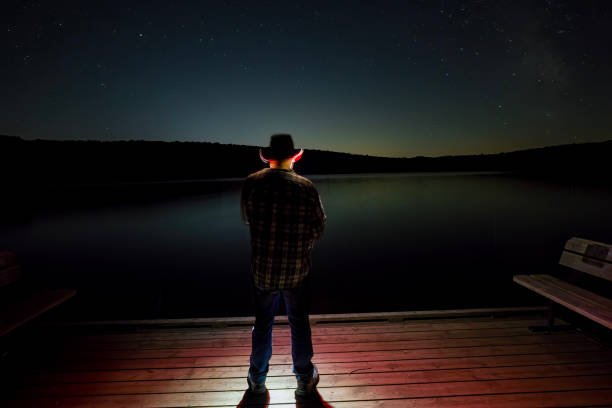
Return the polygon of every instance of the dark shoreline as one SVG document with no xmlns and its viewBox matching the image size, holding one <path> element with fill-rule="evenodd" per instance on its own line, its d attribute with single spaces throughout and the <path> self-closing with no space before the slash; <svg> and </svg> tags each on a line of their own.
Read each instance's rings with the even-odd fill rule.
<svg viewBox="0 0 612 408">
<path fill-rule="evenodd" d="M 256 146 L 227 145 L 215 143 L 124 141 L 115 142 L 27 140 L 16 137 L 0 136 L 0 149 L 3 153 L 0 171 L 5 176 L 4 199 L 0 201 L 0 226 L 20 223 L 37 214 L 69 212 L 76 209 L 149 203 L 185 197 L 220 193 L 230 188 L 238 188 L 247 175 L 263 168 Z M 463 172 L 486 173 L 493 172 L 509 177 L 545 182 L 553 184 L 606 189 L 612 188 L 608 162 L 612 154 L 612 140 L 605 142 L 564 145 L 497 154 L 464 156 L 397 158 L 387 158 L 307 149 L 303 159 L 294 166 L 298 173 L 309 176 L 371 174 L 442 174 Z"/>
<path fill-rule="evenodd" d="M 114 142 L 29 140 L 0 135 L 0 150 L 4 153 L 0 168 L 11 186 L 49 186 L 89 184 L 94 185 L 131 182 L 169 182 L 225 178 L 243 178 L 264 166 L 259 157 L 258 147 L 202 142 L 175 142 L 119 141 Z M 612 140 L 603 142 L 561 145 L 503 153 L 455 156 L 398 158 L 381 157 L 316 150 L 305 150 L 304 159 L 294 165 L 299 174 L 339 174 L 372 173 L 496 171 L 509 172 L 518 174 L 555 179 L 568 179 L 587 183 L 594 182 L 612 185 L 612 180 L 607 175 L 609 157 L 612 157 Z"/>
</svg>

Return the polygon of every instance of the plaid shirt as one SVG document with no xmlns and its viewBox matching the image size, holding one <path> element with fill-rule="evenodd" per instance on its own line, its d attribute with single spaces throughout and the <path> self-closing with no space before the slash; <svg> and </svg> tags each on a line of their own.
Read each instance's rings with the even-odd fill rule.
<svg viewBox="0 0 612 408">
<path fill-rule="evenodd" d="M 314 243 L 322 233 L 326 219 L 317 190 L 311 181 L 297 174 L 292 170 L 266 168 L 248 176 L 243 185 L 241 201 L 241 208 L 244 221 L 250 225 L 251 241 L 251 265 L 255 285 L 264 290 L 280 290 L 298 287 L 311 269 L 310 253 Z"/>
</svg>

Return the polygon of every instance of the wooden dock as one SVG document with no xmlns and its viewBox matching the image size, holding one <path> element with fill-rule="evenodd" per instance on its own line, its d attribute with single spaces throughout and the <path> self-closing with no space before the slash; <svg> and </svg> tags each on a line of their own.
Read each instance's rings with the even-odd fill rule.
<svg viewBox="0 0 612 408">
<path fill-rule="evenodd" d="M 507 316 L 466 316 L 450 314 L 446 317 L 412 318 L 391 317 L 391 321 L 327 321 L 313 325 L 314 360 L 321 375 L 318 400 L 308 402 L 296 401 L 294 394 L 296 382 L 291 372 L 290 337 L 286 324 L 277 325 L 274 330 L 274 351 L 267 383 L 270 407 L 392 407 L 521 407 L 612 407 L 612 350 L 577 330 L 546 333 L 529 331 L 529 326 L 546 324 L 546 318 L 538 313 Z M 250 327 L 232 321 L 239 326 L 218 327 L 130 326 L 118 327 L 42 328 L 42 335 L 20 343 L 2 360 L 2 407 L 237 407 L 245 395 L 250 348 Z M 253 406 L 243 401 L 241 407 Z"/>
</svg>

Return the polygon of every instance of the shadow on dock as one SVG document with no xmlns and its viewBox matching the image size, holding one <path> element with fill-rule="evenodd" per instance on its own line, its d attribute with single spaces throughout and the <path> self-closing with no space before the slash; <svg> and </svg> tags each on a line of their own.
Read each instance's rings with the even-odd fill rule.
<svg viewBox="0 0 612 408">
<path fill-rule="evenodd" d="M 333 408 L 333 406 L 325 401 L 317 390 L 313 396 L 308 399 L 296 398 L 296 408 Z"/>
<path fill-rule="evenodd" d="M 263 394 L 256 394 L 251 392 L 247 389 L 244 394 L 241 400 L 236 408 L 266 408 L 269 406 L 270 398 L 269 391 L 267 391 Z"/>
<path fill-rule="evenodd" d="M 247 390 L 246 390 L 241 400 L 236 408 L 267 408 L 269 405 L 270 399 L 269 390 L 264 394 L 254 394 Z M 333 406 L 325 401 L 317 390 L 314 395 L 309 398 L 296 398 L 296 408 L 333 408 Z"/>
</svg>

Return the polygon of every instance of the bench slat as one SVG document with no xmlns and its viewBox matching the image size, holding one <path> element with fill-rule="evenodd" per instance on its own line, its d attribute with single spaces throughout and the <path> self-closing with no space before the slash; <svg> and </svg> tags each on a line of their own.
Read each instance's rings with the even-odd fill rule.
<svg viewBox="0 0 612 408">
<path fill-rule="evenodd" d="M 612 329 L 612 307 L 609 308 L 610 300 L 590 292 L 547 275 L 516 275 L 512 278 L 515 282 L 532 290 L 543 296 L 556 302 L 611 329 Z"/>
<path fill-rule="evenodd" d="M 570 251 L 593 258 L 609 262 L 612 262 L 612 250 L 611 246 L 607 244 L 575 237 L 574 237 L 566 242 L 565 249 Z"/>
<path fill-rule="evenodd" d="M 612 310 L 612 300 L 601 296 L 565 281 L 561 280 L 550 275 L 540 274 L 542 275 L 531 275 L 531 277 L 547 285 L 551 285 L 574 296 L 581 298 L 587 303 L 591 303 L 594 307 Z"/>
<path fill-rule="evenodd" d="M 11 306 L 9 310 L 0 310 L 0 337 L 21 325 L 75 295 L 76 291 L 72 289 L 50 289 L 48 290 L 41 290 L 32 294 L 32 295 Z"/>
<path fill-rule="evenodd" d="M 566 251 L 563 251 L 559 263 L 563 265 L 579 271 L 585 273 L 612 281 L 612 264 Z"/>
</svg>

